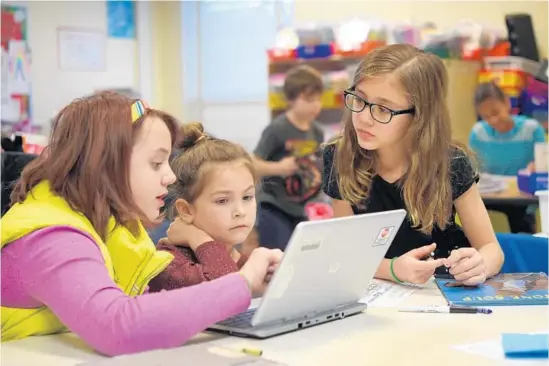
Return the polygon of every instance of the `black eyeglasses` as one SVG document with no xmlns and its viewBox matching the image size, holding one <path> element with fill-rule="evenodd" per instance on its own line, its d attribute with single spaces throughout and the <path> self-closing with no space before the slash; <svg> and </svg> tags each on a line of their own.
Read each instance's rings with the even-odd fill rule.
<svg viewBox="0 0 549 366">
<path fill-rule="evenodd" d="M 356 113 L 360 113 L 368 106 L 370 109 L 371 116 L 378 122 L 383 124 L 387 124 L 391 121 L 393 117 L 397 115 L 408 114 L 415 114 L 415 108 L 411 108 L 402 110 L 393 110 L 387 107 L 377 104 L 368 102 L 358 95 L 354 94 L 354 90 L 350 89 L 344 91 L 344 99 L 346 108 Z"/>
</svg>

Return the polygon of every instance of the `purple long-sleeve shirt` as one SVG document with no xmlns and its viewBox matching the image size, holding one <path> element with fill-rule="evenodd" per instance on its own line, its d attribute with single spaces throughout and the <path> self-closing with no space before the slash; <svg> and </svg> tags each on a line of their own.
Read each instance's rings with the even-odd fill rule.
<svg viewBox="0 0 549 366">
<path fill-rule="evenodd" d="M 51 227 L 33 232 L 3 248 L 1 258 L 1 306 L 22 308 L 38 308 L 46 304 L 66 326 L 99 352 L 111 356 L 179 346 L 212 324 L 246 310 L 250 304 L 251 296 L 246 280 L 237 272 L 199 285 L 164 292 L 146 294 L 133 298 L 124 294 L 108 275 L 103 258 L 98 247 L 88 235 L 67 227 Z"/>
</svg>

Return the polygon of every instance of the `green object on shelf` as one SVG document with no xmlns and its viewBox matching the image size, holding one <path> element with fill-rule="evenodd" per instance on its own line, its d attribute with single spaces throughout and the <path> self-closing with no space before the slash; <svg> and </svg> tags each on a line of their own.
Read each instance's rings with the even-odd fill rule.
<svg viewBox="0 0 549 366">
<path fill-rule="evenodd" d="M 427 47 L 426 49 L 425 47 L 425 52 L 433 53 L 441 58 L 447 59 L 451 58 L 450 50 L 448 48 L 442 47 Z"/>
</svg>

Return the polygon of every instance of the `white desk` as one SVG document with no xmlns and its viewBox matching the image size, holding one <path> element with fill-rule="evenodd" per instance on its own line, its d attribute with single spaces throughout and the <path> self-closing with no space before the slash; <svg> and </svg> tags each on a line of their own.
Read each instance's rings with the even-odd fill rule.
<svg viewBox="0 0 549 366">
<path fill-rule="evenodd" d="M 385 366 L 400 365 L 442 365 L 446 366 L 483 365 L 502 365 L 503 361 L 457 350 L 452 346 L 462 344 L 479 342 L 497 338 L 504 332 L 530 332 L 547 331 L 549 320 L 548 308 L 544 306 L 493 307 L 494 313 L 490 315 L 400 313 L 393 309 L 371 308 L 364 314 L 265 340 L 250 340 L 211 334 L 201 334 L 191 340 L 190 344 L 206 343 L 210 345 L 228 346 L 241 344 L 262 349 L 264 357 L 292 365 L 304 366 L 341 365 L 381 365 Z M 38 337 L 1 344 L 1 366 L 72 366 L 82 362 L 104 359 L 92 351 L 73 334 Z M 406 299 L 404 305 L 444 305 L 444 299 L 433 283 Z M 546 361 L 519 363 L 505 361 L 505 365 L 547 365 Z M 177 360 L 184 365 L 186 345 L 179 349 Z"/>
</svg>

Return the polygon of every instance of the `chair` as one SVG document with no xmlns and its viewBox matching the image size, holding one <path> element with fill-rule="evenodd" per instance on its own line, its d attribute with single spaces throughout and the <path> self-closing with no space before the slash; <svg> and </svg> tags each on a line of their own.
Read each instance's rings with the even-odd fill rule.
<svg viewBox="0 0 549 366">
<path fill-rule="evenodd" d="M 166 219 L 167 220 L 164 220 L 157 226 L 148 230 L 148 234 L 151 239 L 155 245 L 157 245 L 159 240 L 165 237 L 167 237 L 167 231 L 171 223 L 172 222 Z"/>
<path fill-rule="evenodd" d="M 514 273 L 539 272 L 548 273 L 548 259 L 549 239 L 525 234 L 520 234 L 498 233 L 496 236 L 501 246 L 505 256 L 505 261 L 502 268 L 501 273 Z"/>
<path fill-rule="evenodd" d="M 23 152 L 1 152 L 1 175 L 2 179 L 1 186 L 1 212 L 2 216 L 6 213 L 10 206 L 10 197 L 13 187 L 19 178 L 24 167 L 30 162 L 36 158 L 36 155 L 21 153 Z"/>
</svg>

